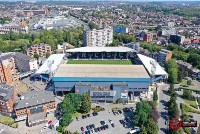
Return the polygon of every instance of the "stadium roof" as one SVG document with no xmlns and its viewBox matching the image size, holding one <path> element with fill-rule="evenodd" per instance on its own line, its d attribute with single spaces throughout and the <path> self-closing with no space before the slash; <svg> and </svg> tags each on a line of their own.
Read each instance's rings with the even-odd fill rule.
<svg viewBox="0 0 200 134">
<path fill-rule="evenodd" d="M 50 71 L 48 66 L 49 66 L 50 63 L 52 63 L 51 67 L 51 71 L 54 72 L 58 67 L 61 63 L 63 59 L 63 57 L 66 55 L 64 54 L 54 54 L 50 56 L 42 65 L 36 72 L 35 74 L 49 74 Z"/>
<path fill-rule="evenodd" d="M 161 75 L 168 76 L 168 75 L 164 69 L 153 59 L 149 57 L 139 54 L 137 54 L 140 59 L 145 67 L 151 76 L 152 72 L 151 73 L 152 68 L 151 70 L 152 66 L 150 62 L 152 61 L 156 63 L 157 63 L 156 66 L 155 76 L 156 75 Z"/>
<path fill-rule="evenodd" d="M 82 47 L 78 48 L 70 49 L 66 50 L 66 52 L 134 52 L 136 51 L 132 49 L 127 47 Z"/>
<path fill-rule="evenodd" d="M 59 77 L 78 78 L 86 78 L 84 77 L 91 78 L 150 78 L 148 74 L 143 65 L 124 65 L 126 66 L 120 65 L 105 65 L 87 64 L 61 64 L 56 72 L 54 77 Z"/>
</svg>

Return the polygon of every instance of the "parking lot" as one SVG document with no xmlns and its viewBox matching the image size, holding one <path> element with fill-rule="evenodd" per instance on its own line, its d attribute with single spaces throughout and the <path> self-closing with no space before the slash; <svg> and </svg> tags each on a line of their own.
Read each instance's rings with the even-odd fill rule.
<svg viewBox="0 0 200 134">
<path fill-rule="evenodd" d="M 93 130 L 96 130 L 93 128 L 98 128 L 101 130 L 97 132 L 94 133 L 105 134 L 125 134 L 129 132 L 133 127 L 133 119 L 132 121 L 133 115 L 133 111 L 130 110 L 130 111 L 119 113 L 114 115 L 112 111 L 112 108 L 115 107 L 121 108 L 128 107 L 133 107 L 133 109 L 135 109 L 135 105 L 134 104 L 130 105 L 131 104 L 127 105 L 109 104 L 95 104 L 104 108 L 105 108 L 105 111 L 102 111 L 97 114 L 99 115 L 94 116 L 91 114 L 89 115 L 91 116 L 84 119 L 83 120 L 81 116 L 79 119 L 79 121 L 78 122 L 75 118 L 73 121 L 68 127 L 71 132 L 73 132 L 77 131 L 80 133 L 89 134 L 87 128 L 85 127 L 91 125 L 95 124 L 94 125 L 91 132 L 91 129 L 90 132 L 91 134 Z M 119 120 L 124 120 L 125 123 L 124 124 Z M 85 132 L 81 131 L 81 127 L 83 127 L 84 131 Z M 111 126 L 112 122 L 114 125 L 114 127 Z M 102 127 L 103 125 L 104 127 L 104 128 Z M 108 121 L 111 120 L 113 121 Z M 107 127 L 108 125 L 108 129 Z M 103 130 L 104 129 L 106 130 Z"/>
</svg>

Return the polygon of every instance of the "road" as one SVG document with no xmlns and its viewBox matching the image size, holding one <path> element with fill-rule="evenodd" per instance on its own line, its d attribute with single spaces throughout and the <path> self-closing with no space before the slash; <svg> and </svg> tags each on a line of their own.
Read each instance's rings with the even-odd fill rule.
<svg viewBox="0 0 200 134">
<path fill-rule="evenodd" d="M 2 124 L 0 124 L 0 134 L 19 134 L 19 133 L 18 129 L 15 129 Z"/>
<path fill-rule="evenodd" d="M 159 100 L 158 105 L 158 110 L 160 114 L 160 117 L 158 121 L 159 132 L 157 133 L 161 134 L 165 134 L 165 130 L 167 129 L 167 125 L 166 127 L 165 122 L 166 121 L 165 116 L 168 115 L 168 112 L 166 108 L 169 98 L 168 94 L 167 96 L 167 91 L 169 87 L 167 84 L 159 84 L 158 87 L 158 99 L 159 97 L 158 102 Z"/>
</svg>

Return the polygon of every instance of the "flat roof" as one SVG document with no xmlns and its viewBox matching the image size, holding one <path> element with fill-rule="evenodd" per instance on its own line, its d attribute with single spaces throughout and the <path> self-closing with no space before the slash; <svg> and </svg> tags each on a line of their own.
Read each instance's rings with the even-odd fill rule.
<svg viewBox="0 0 200 134">
<path fill-rule="evenodd" d="M 66 54 L 54 54 L 50 56 L 42 65 L 36 72 L 35 74 L 49 74 L 51 70 L 53 72 L 58 68 L 59 64 L 61 64 L 62 61 L 65 55 Z M 51 63 L 51 68 L 49 71 L 49 66 Z"/>
<path fill-rule="evenodd" d="M 135 52 L 135 50 L 127 47 L 82 47 L 78 48 L 70 49 L 66 50 L 66 52 Z"/>
<path fill-rule="evenodd" d="M 143 65 L 124 65 L 126 66 L 120 65 L 110 65 L 84 64 L 61 64 L 56 72 L 54 77 L 66 77 L 75 78 L 73 77 L 81 78 L 85 77 L 90 78 L 150 78 L 148 74 Z"/>
<path fill-rule="evenodd" d="M 145 56 L 141 54 L 137 54 L 143 64 L 151 76 L 152 72 L 151 69 L 152 71 L 152 64 L 151 63 L 152 61 L 156 63 L 156 68 L 155 75 L 161 75 L 168 76 L 168 75 L 164 69 L 158 64 L 160 63 L 158 63 L 153 59 L 149 57 Z"/>
</svg>

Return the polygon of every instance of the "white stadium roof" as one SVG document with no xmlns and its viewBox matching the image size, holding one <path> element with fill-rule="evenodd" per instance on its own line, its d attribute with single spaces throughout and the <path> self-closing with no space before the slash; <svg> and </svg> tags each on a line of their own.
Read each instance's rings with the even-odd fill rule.
<svg viewBox="0 0 200 134">
<path fill-rule="evenodd" d="M 168 76 L 168 75 L 164 69 L 153 59 L 149 57 L 145 56 L 141 54 L 137 54 L 140 59 L 147 70 L 151 76 L 152 72 L 150 71 L 152 70 L 152 66 L 150 62 L 152 61 L 157 63 L 156 66 L 155 75 L 161 75 Z"/>
<path fill-rule="evenodd" d="M 126 47 L 82 47 L 78 48 L 70 49 L 66 50 L 66 52 L 133 52 L 136 50 Z"/>
<path fill-rule="evenodd" d="M 50 70 L 49 69 L 49 65 L 51 62 L 51 71 L 54 72 L 55 72 L 55 71 L 61 63 L 63 59 L 63 57 L 66 55 L 64 54 L 54 54 L 50 56 L 42 65 L 36 72 L 35 74 L 49 74 Z"/>
</svg>

